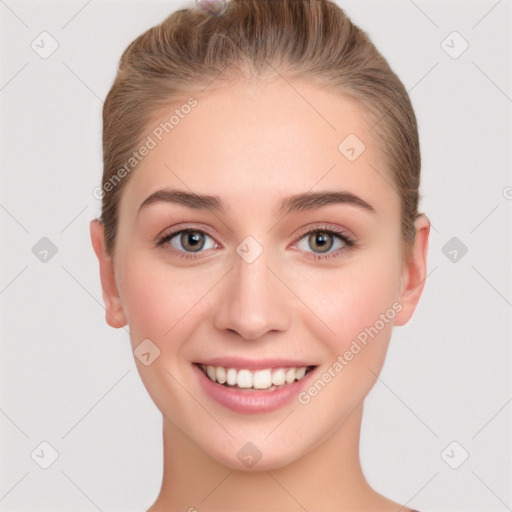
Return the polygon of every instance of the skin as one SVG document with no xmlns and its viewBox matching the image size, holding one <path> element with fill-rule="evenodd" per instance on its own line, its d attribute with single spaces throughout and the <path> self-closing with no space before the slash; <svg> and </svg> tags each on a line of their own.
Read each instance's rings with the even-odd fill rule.
<svg viewBox="0 0 512 512">
<path fill-rule="evenodd" d="M 306 82 L 294 82 L 299 95 L 283 79 L 270 82 L 225 85 L 196 96 L 199 105 L 142 160 L 125 185 L 119 207 L 119 226 L 114 257 L 105 252 L 103 225 L 97 219 L 91 222 L 91 240 L 99 262 L 107 322 L 114 328 L 129 324 L 132 349 L 149 337 L 161 353 L 149 367 L 134 358 L 142 381 L 163 416 L 164 472 L 160 495 L 149 511 L 258 511 L 408 511 L 374 491 L 366 480 L 359 461 L 359 439 L 364 399 L 374 384 L 384 362 L 393 326 L 405 325 L 412 316 L 424 286 L 430 222 L 424 215 L 416 219 L 416 236 L 411 258 L 403 264 L 399 196 L 372 168 L 383 170 L 382 159 L 360 106 L 348 98 Z M 289 356 L 316 364 L 318 374 L 328 370 L 364 328 L 371 326 L 394 304 L 401 304 L 401 311 L 305 406 L 296 401 L 275 411 L 253 415 L 236 413 L 209 399 L 200 386 L 192 362 L 226 354 L 255 359 Z M 332 204 L 279 217 L 275 212 L 283 197 L 303 192 L 348 190 L 374 206 L 375 214 L 349 204 Z M 160 202 L 137 211 L 143 200 L 155 191 L 166 187 L 220 196 L 228 208 L 223 214 Z M 156 247 L 157 235 L 179 224 L 179 228 L 205 226 L 214 234 L 196 260 L 179 258 L 179 234 L 173 247 Z M 342 249 L 338 258 L 315 260 L 311 256 L 322 251 L 300 229 L 322 226 L 322 222 L 350 231 L 358 245 Z M 366 150 L 352 163 L 338 149 L 338 144 L 352 132 L 366 144 Z M 235 250 L 248 235 L 254 237 L 264 250 L 250 265 Z M 249 440 L 263 455 L 252 469 L 245 467 L 236 455 Z M 154 114 L 156 120 L 167 120 L 175 105 Z M 334 237 L 331 255 L 343 244 Z"/>
</svg>

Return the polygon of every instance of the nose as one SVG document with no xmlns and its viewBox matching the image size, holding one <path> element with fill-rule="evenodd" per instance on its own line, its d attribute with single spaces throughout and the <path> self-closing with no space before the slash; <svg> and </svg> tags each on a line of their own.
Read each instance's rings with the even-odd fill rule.
<svg viewBox="0 0 512 512">
<path fill-rule="evenodd" d="M 233 268 L 226 276 L 224 284 L 220 292 L 214 318 L 215 327 L 220 330 L 226 330 L 234 332 L 246 340 L 253 340 L 261 338 L 267 333 L 273 331 L 286 331 L 289 327 L 290 315 L 285 296 L 286 290 L 284 286 L 276 276 L 268 267 L 268 258 L 265 250 L 254 261 L 248 262 L 236 253 L 234 257 Z"/>
</svg>

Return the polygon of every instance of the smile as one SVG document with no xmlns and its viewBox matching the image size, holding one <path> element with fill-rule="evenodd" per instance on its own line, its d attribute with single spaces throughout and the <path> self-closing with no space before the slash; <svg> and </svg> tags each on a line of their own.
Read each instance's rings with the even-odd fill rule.
<svg viewBox="0 0 512 512">
<path fill-rule="evenodd" d="M 291 362 L 279 361 L 253 364 L 246 362 L 235 361 L 223 361 L 219 360 L 208 364 L 197 363 L 193 364 L 201 387 L 208 397 L 220 405 L 240 414 L 250 414 L 267 413 L 281 408 L 292 403 L 311 379 L 317 366 L 300 363 L 293 367 Z"/>
<path fill-rule="evenodd" d="M 255 370 L 245 369 L 226 368 L 221 366 L 199 365 L 202 370 L 211 381 L 230 387 L 248 390 L 270 390 L 301 380 L 313 367 L 304 366 L 300 367 L 280 368 L 271 368 Z"/>
</svg>

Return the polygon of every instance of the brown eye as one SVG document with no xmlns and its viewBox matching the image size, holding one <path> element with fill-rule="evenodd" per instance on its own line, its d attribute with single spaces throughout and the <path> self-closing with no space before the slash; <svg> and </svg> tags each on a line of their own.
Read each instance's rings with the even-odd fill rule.
<svg viewBox="0 0 512 512">
<path fill-rule="evenodd" d="M 311 248 L 317 252 L 325 252 L 329 251 L 332 247 L 334 243 L 332 234 L 324 231 L 316 231 L 309 234 L 308 241 Z"/>
<path fill-rule="evenodd" d="M 180 235 L 180 242 L 182 246 L 186 251 L 190 251 L 194 252 L 199 251 L 204 247 L 205 243 L 205 234 L 199 231 L 183 231 Z"/>
<path fill-rule="evenodd" d="M 216 244 L 215 240 L 209 235 L 202 230 L 194 229 L 184 229 L 164 235 L 157 243 L 158 246 L 170 246 L 171 249 L 179 253 L 198 253 L 203 252 L 208 249 L 215 248 Z"/>
<path fill-rule="evenodd" d="M 294 247 L 299 249 L 304 252 L 306 257 L 317 259 L 324 259 L 336 257 L 342 255 L 348 250 L 355 246 L 355 242 L 349 235 L 344 232 L 323 227 L 318 227 L 305 232 L 296 243 Z"/>
</svg>

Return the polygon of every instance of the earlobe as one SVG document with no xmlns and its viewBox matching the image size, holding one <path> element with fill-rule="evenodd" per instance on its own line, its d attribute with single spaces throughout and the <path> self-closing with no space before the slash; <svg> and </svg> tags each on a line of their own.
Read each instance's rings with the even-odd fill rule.
<svg viewBox="0 0 512 512">
<path fill-rule="evenodd" d="M 104 227 L 103 223 L 99 219 L 95 219 L 90 222 L 90 233 L 92 245 L 99 262 L 101 286 L 102 286 L 102 294 L 106 312 L 105 317 L 107 324 L 115 328 L 122 328 L 127 324 L 127 320 L 123 310 L 116 283 L 112 257 L 107 253 L 105 244 Z"/>
<path fill-rule="evenodd" d="M 428 245 L 430 230 L 430 223 L 426 215 L 422 214 L 415 221 L 416 232 L 414 244 L 409 260 L 404 265 L 400 281 L 400 302 L 402 306 L 402 310 L 395 318 L 395 325 L 399 326 L 407 323 L 411 318 L 418 303 L 424 287 L 427 273 L 427 261 Z"/>
</svg>

